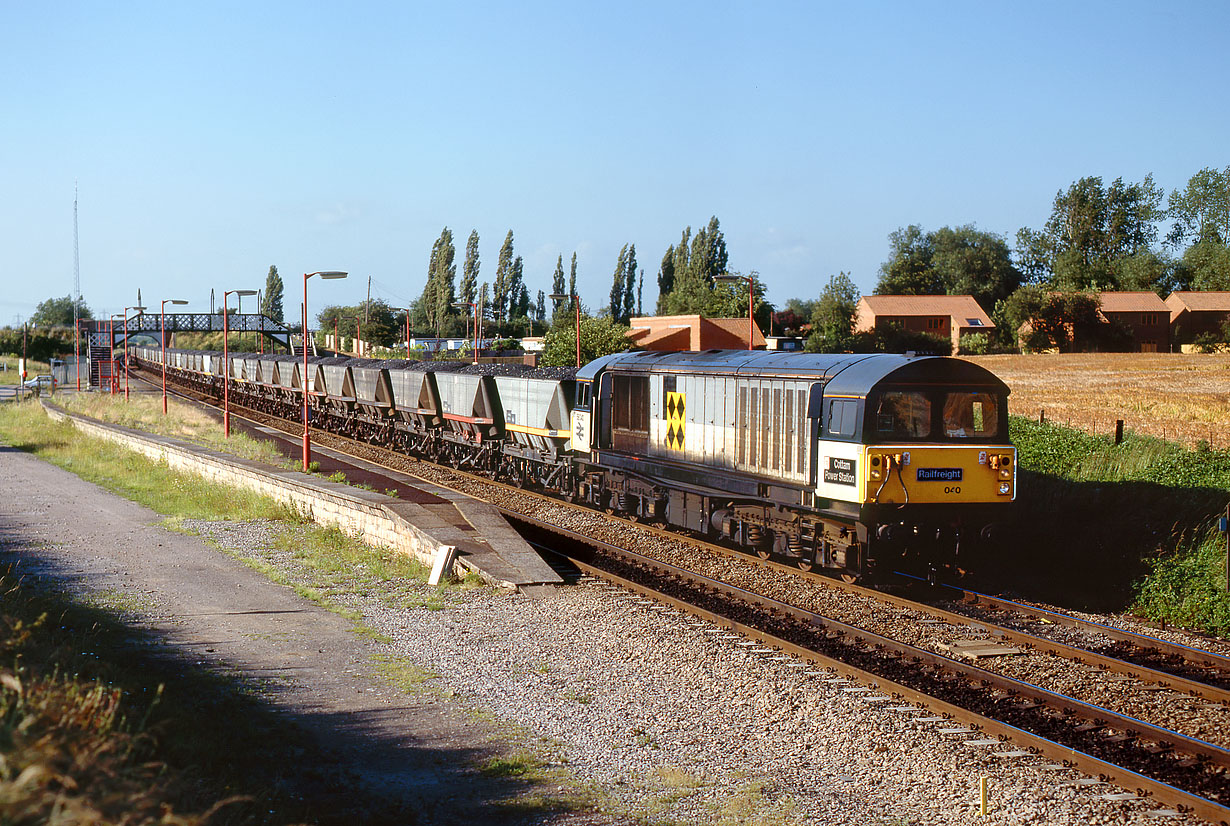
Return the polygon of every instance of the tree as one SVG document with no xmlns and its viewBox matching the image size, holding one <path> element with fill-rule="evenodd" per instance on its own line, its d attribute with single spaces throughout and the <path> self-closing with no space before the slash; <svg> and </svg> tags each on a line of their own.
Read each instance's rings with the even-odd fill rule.
<svg viewBox="0 0 1230 826">
<path fill-rule="evenodd" d="M 1230 165 L 1223 170 L 1219 171 L 1211 167 L 1206 167 L 1191 177 L 1182 191 L 1176 190 L 1170 194 L 1168 202 L 1168 215 L 1174 222 L 1166 240 L 1174 247 L 1182 243 L 1196 244 L 1207 242 L 1230 244 Z"/>
<path fill-rule="evenodd" d="M 693 272 L 701 277 L 711 286 L 716 276 L 726 273 L 728 260 L 726 243 L 717 216 L 712 216 L 706 228 L 699 231 L 693 239 L 690 254 L 689 266 Z"/>
<path fill-rule="evenodd" d="M 620 314 L 621 321 L 626 324 L 634 314 L 636 302 L 635 297 L 637 264 L 635 244 L 629 244 L 625 270 L 625 280 L 623 294 L 623 303 Z"/>
<path fill-rule="evenodd" d="M 1039 285 L 1027 285 L 1018 290 L 1004 302 L 997 314 L 1002 317 L 1013 333 L 1022 330 L 1023 325 L 1029 324 L 1023 332 L 1022 343 L 1026 349 L 1036 351 L 1053 349 L 1063 352 L 1071 352 L 1079 343 L 1095 341 L 1098 337 L 1098 329 L 1102 322 L 1098 312 L 1099 302 L 1094 294 L 1074 291 L 1055 291 Z"/>
<path fill-rule="evenodd" d="M 268 272 L 259 310 L 263 315 L 280 323 L 284 322 L 284 284 L 278 272 L 276 265 L 271 265 Z"/>
<path fill-rule="evenodd" d="M 673 290 L 675 281 L 675 269 L 674 265 L 675 253 L 675 247 L 672 243 L 664 254 L 662 259 L 657 277 L 659 289 L 658 307 L 660 311 L 663 297 L 667 295 Z"/>
<path fill-rule="evenodd" d="M 627 335 L 629 328 L 614 321 L 606 316 L 597 317 L 583 316 L 581 320 L 581 360 L 583 364 L 605 355 L 629 350 L 632 344 Z M 539 362 L 543 366 L 573 366 L 576 362 L 576 331 L 573 318 L 554 324 L 544 337 L 542 353 Z"/>
<path fill-rule="evenodd" d="M 660 291 L 657 306 L 658 314 L 674 314 L 704 312 L 694 308 L 708 304 L 712 299 L 702 291 L 712 291 L 715 277 L 727 273 L 728 251 L 718 218 L 713 215 L 707 226 L 693 235 L 690 227 L 685 228 L 678 244 L 668 248 L 661 264 L 658 278 Z"/>
<path fill-rule="evenodd" d="M 557 264 L 552 279 L 551 294 L 554 295 L 566 294 L 567 287 L 566 278 L 563 267 L 562 254 L 557 257 Z M 552 324 L 556 321 L 558 315 L 562 312 L 560 302 L 556 301 L 554 307 L 552 318 Z"/>
<path fill-rule="evenodd" d="M 453 314 L 452 304 L 455 299 L 455 278 L 456 274 L 455 253 L 452 233 L 448 227 L 444 227 L 438 239 L 434 242 L 429 261 L 427 281 L 423 292 L 418 302 L 420 313 L 428 327 L 436 337 L 442 337 L 446 320 Z"/>
<path fill-rule="evenodd" d="M 479 245 L 479 237 L 476 229 L 472 231 L 467 241 L 462 281 L 459 286 L 459 300 L 466 303 L 474 303 L 477 290 L 478 276 L 480 268 Z"/>
<path fill-rule="evenodd" d="M 854 345 L 854 321 L 860 294 L 858 288 L 848 274 L 843 271 L 829 279 L 814 307 L 811 317 L 812 332 L 806 343 L 806 351 L 833 353 L 850 351 Z"/>
<path fill-rule="evenodd" d="M 577 258 L 575 250 L 572 254 L 571 260 L 568 292 L 572 295 L 579 295 L 577 292 Z"/>
<path fill-rule="evenodd" d="M 983 309 L 992 309 L 996 302 L 1009 296 L 1022 284 L 1023 276 L 1013 263 L 1009 246 L 1002 236 L 977 230 L 972 224 L 954 228 L 943 227 L 931 233 L 932 265 L 948 295 L 972 295 Z"/>
<path fill-rule="evenodd" d="M 1003 237 L 976 229 L 974 225 L 945 227 L 928 233 L 916 224 L 890 233 L 890 258 L 881 267 L 875 294 L 884 295 L 972 295 L 985 310 L 993 308 L 996 302 L 1009 296 L 1022 283 L 1023 275 L 1012 262 L 1011 251 Z"/>
<path fill-rule="evenodd" d="M 874 293 L 878 295 L 947 295 L 947 290 L 932 264 L 934 254 L 933 237 L 917 225 L 910 225 L 890 233 L 890 259 L 881 266 L 878 280 Z"/>
<path fill-rule="evenodd" d="M 1150 174 L 1140 184 L 1125 184 L 1120 177 L 1105 188 L 1100 177 L 1084 177 L 1056 194 L 1049 219 L 1040 232 L 1024 227 L 1017 235 L 1019 257 L 1032 282 L 1044 282 L 1061 292 L 1122 289 L 1121 279 L 1126 275 L 1137 281 L 1129 286 L 1140 288 L 1139 278 L 1150 268 L 1140 266 L 1141 256 L 1149 252 L 1158 235 L 1158 224 L 1167 214 L 1162 207 L 1163 191 L 1155 185 Z M 1164 268 L 1153 267 L 1151 271 L 1159 279 L 1165 276 Z M 1158 281 L 1147 288 L 1165 290 L 1165 285 Z"/>
<path fill-rule="evenodd" d="M 514 296 L 511 283 L 514 258 L 513 244 L 514 238 L 511 228 L 507 234 L 498 254 L 497 267 L 494 281 L 492 285 L 492 294 L 491 305 L 493 317 L 497 322 L 504 320 L 510 301 Z"/>
<path fill-rule="evenodd" d="M 1191 178 L 1184 190 L 1171 192 L 1168 214 L 1174 221 L 1167 242 L 1176 247 L 1184 242 L 1189 244 L 1176 266 L 1175 279 L 1177 286 L 1200 290 L 1230 290 L 1230 166 L 1221 171 L 1211 168 L 1203 169 Z"/>
<path fill-rule="evenodd" d="M 39 303 L 30 319 L 30 323 L 33 327 L 45 329 L 52 327 L 72 327 L 74 323 L 74 301 L 71 295 L 67 295 L 62 298 L 50 298 Z M 77 305 L 77 318 L 93 318 L 92 312 L 82 300 Z"/>
</svg>

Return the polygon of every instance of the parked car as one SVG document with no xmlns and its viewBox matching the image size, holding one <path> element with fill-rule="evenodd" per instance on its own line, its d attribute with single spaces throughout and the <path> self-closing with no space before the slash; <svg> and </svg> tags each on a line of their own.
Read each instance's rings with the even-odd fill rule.
<svg viewBox="0 0 1230 826">
<path fill-rule="evenodd" d="M 55 382 L 53 376 L 49 375 L 38 375 L 22 383 L 24 388 L 41 389 L 46 388 L 54 391 L 55 387 Z"/>
</svg>

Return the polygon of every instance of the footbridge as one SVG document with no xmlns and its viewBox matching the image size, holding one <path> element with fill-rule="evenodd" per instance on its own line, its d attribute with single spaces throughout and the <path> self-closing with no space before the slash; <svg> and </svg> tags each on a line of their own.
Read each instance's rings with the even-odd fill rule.
<svg viewBox="0 0 1230 826">
<path fill-rule="evenodd" d="M 222 313 L 140 313 L 123 319 L 82 321 L 82 335 L 88 335 L 88 349 L 90 386 L 108 386 L 114 371 L 113 354 L 123 351 L 127 341 L 152 341 L 155 346 L 171 346 L 173 333 L 207 333 L 224 331 L 224 317 Z M 245 314 L 232 312 L 225 317 L 225 329 L 232 334 L 256 334 L 262 343 L 262 349 L 271 352 L 279 349 L 298 354 L 302 353 L 302 335 L 293 335 L 285 324 L 260 313 Z"/>
</svg>

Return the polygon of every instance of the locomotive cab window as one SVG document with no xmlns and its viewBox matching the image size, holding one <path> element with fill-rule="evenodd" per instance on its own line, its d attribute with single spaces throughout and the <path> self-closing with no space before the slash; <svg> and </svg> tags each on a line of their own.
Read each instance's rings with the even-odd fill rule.
<svg viewBox="0 0 1230 826">
<path fill-rule="evenodd" d="M 995 392 L 974 390 L 945 391 L 899 390 L 883 390 L 868 402 L 867 438 L 874 440 L 937 441 L 988 441 L 1006 438 L 1004 417 L 1000 414 L 1005 404 L 1003 396 Z"/>
<path fill-rule="evenodd" d="M 885 437 L 915 439 L 925 439 L 931 436 L 931 402 L 925 393 L 918 391 L 888 391 L 881 394 L 874 408 L 873 421 L 877 437 Z"/>
<path fill-rule="evenodd" d="M 591 403 L 592 384 L 589 382 L 578 382 L 576 386 L 575 395 L 575 405 L 577 409 L 584 410 L 589 410 Z"/>
<path fill-rule="evenodd" d="M 830 401 L 826 434 L 828 437 L 853 436 L 857 431 L 857 401 L 836 399 Z"/>
<path fill-rule="evenodd" d="M 946 394 L 943 410 L 944 422 L 944 436 L 951 438 L 991 438 L 997 435 L 999 428 L 998 406 L 996 396 L 990 393 L 968 392 L 950 392 Z"/>
</svg>

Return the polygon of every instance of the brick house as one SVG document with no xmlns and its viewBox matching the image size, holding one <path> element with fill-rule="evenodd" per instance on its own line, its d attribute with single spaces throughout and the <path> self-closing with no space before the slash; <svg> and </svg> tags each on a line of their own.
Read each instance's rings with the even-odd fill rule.
<svg viewBox="0 0 1230 826">
<path fill-rule="evenodd" d="M 1230 319 L 1230 292 L 1200 291 L 1177 291 L 1170 294 L 1164 302 L 1169 312 L 1170 343 L 1184 352 L 1191 352 L 1194 338 L 1203 334 L 1220 335 L 1222 326 Z"/>
<path fill-rule="evenodd" d="M 871 332 L 886 324 L 896 325 L 909 332 L 925 333 L 950 339 L 953 353 L 958 352 L 960 336 L 969 333 L 994 331 L 995 325 L 973 298 L 968 295 L 872 295 L 861 297 L 856 308 L 855 332 Z"/>
<path fill-rule="evenodd" d="M 706 318 L 699 315 L 636 317 L 630 319 L 629 337 L 637 349 L 659 351 L 699 351 L 709 349 L 748 349 L 749 321 L 745 318 Z M 757 324 L 751 324 L 752 345 L 753 349 L 765 349 L 766 339 Z"/>
<path fill-rule="evenodd" d="M 1099 309 L 1101 316 L 1109 322 L 1116 322 L 1131 335 L 1130 352 L 1165 352 L 1169 350 L 1170 328 L 1170 308 L 1155 292 L 1140 292 L 1104 292 L 1099 295 Z"/>
</svg>

